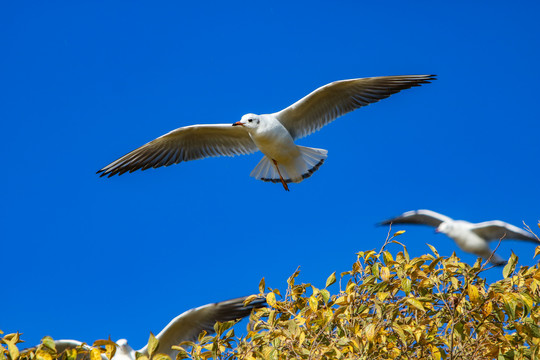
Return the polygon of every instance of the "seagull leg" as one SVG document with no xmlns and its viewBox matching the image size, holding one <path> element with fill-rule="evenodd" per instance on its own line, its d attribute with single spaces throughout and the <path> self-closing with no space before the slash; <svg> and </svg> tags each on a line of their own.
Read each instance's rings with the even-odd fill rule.
<svg viewBox="0 0 540 360">
<path fill-rule="evenodd" d="M 280 177 L 281 182 L 283 186 L 286 191 L 289 191 L 289 189 L 281 174 L 278 166 L 277 161 L 276 161 L 272 159 L 273 162 L 276 167 L 277 170 Z"/>
</svg>

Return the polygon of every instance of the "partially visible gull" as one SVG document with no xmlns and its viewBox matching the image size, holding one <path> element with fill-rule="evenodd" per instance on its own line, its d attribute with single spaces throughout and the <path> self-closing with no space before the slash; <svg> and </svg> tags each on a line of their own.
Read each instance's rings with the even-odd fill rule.
<svg viewBox="0 0 540 360">
<path fill-rule="evenodd" d="M 243 297 L 235 299 L 206 305 L 197 308 L 191 309 L 181 314 L 172 320 L 156 337 L 160 343 L 153 353 L 161 353 L 169 355 L 174 360 L 178 351 L 170 348 L 174 345 L 177 345 L 184 341 L 196 341 L 199 335 L 203 330 L 210 334 L 214 333 L 214 324 L 217 322 L 222 322 L 240 319 L 249 315 L 253 309 L 265 306 L 265 298 L 257 298 L 244 307 L 244 302 L 248 297 Z M 128 343 L 126 339 L 121 339 L 116 342 L 117 347 L 115 355 L 113 357 L 114 360 L 136 360 L 136 352 Z M 55 346 L 58 354 L 68 349 L 81 347 L 85 350 L 89 350 L 92 348 L 80 341 L 64 339 L 65 340 L 55 340 Z M 136 351 L 143 355 L 149 356 L 148 345 Z M 102 359 L 107 360 L 106 356 L 102 354 Z"/>
<path fill-rule="evenodd" d="M 250 175 L 262 181 L 281 182 L 286 191 L 290 182 L 298 183 L 312 175 L 324 162 L 327 156 L 327 150 L 295 145 L 294 140 L 304 137 L 316 131 L 341 116 L 356 109 L 376 102 L 400 91 L 435 80 L 435 75 L 402 75 L 352 79 L 333 82 L 319 88 L 288 107 L 276 113 L 258 115 L 250 113 L 243 116 L 240 121 L 230 124 L 192 125 L 176 129 L 134 150 L 99 170 L 102 176 L 120 175 L 126 172 L 160 167 L 187 161 L 217 156 L 230 156 L 253 153 L 259 150 L 265 155 Z"/>
<path fill-rule="evenodd" d="M 428 225 L 436 228 L 436 232 L 443 233 L 455 241 L 459 248 L 466 252 L 480 256 L 486 260 L 491 256 L 490 262 L 498 266 L 506 264 L 506 261 L 490 250 L 489 241 L 504 239 L 504 240 L 511 239 L 529 241 L 540 245 L 540 241 L 532 234 L 515 226 L 502 221 L 496 220 L 477 223 L 472 223 L 462 220 L 454 220 L 446 216 L 430 210 L 417 210 L 406 212 L 399 216 L 383 221 L 380 225 L 398 224 L 402 223 L 407 224 L 415 224 Z"/>
</svg>

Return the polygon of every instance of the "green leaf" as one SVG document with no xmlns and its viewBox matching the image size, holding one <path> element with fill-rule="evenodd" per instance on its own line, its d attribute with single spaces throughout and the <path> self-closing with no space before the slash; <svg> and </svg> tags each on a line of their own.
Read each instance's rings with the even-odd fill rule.
<svg viewBox="0 0 540 360">
<path fill-rule="evenodd" d="M 50 336 L 45 336 L 42 340 L 42 344 L 46 347 L 51 350 L 56 351 L 56 349 L 54 341 Z"/>
<path fill-rule="evenodd" d="M 326 285 L 325 288 L 326 288 L 330 286 L 336 282 L 336 278 L 335 273 L 334 271 L 327 279 L 326 281 Z"/>
<path fill-rule="evenodd" d="M 407 294 L 405 295 L 409 295 L 409 294 L 411 290 L 411 280 L 407 278 L 403 278 L 402 281 L 401 280 L 403 291 Z"/>
<path fill-rule="evenodd" d="M 159 343 L 158 339 L 154 336 L 152 332 L 150 332 L 150 334 L 148 342 L 148 353 L 150 357 L 151 357 L 157 348 L 159 344 Z"/>
<path fill-rule="evenodd" d="M 320 290 L 320 293 L 325 303 L 329 303 L 328 302 L 330 298 L 330 294 L 328 290 L 324 289 Z"/>
</svg>

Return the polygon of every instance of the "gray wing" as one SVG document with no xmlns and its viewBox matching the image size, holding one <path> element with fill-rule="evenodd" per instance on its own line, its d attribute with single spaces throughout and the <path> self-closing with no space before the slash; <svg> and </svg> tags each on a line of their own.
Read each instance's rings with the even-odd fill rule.
<svg viewBox="0 0 540 360">
<path fill-rule="evenodd" d="M 176 355 L 176 351 L 171 349 L 171 346 L 176 345 L 183 341 L 195 341 L 204 329 L 208 334 L 214 333 L 214 325 L 217 321 L 222 322 L 240 319 L 247 316 L 251 313 L 252 309 L 261 307 L 265 305 L 265 299 L 259 297 L 246 306 L 242 305 L 247 297 L 242 297 L 236 299 L 205 305 L 185 312 L 175 318 L 156 336 L 159 341 L 159 345 L 156 352 L 168 354 L 174 359 Z M 138 352 L 148 356 L 147 345 Z"/>
<path fill-rule="evenodd" d="M 523 229 L 521 229 L 515 226 L 499 220 L 493 220 L 495 221 L 490 221 L 474 224 L 470 231 L 472 231 L 481 237 L 487 240 L 497 240 L 502 238 L 507 239 L 512 239 L 528 241 L 533 242 L 540 245 L 540 240 L 530 233 Z"/>
<path fill-rule="evenodd" d="M 128 171 L 132 172 L 140 169 L 142 170 L 175 164 L 186 161 L 218 156 L 232 156 L 252 153 L 258 150 L 245 129 L 241 127 L 235 127 L 230 124 L 217 124 L 213 125 L 198 125 L 188 126 L 176 129 L 134 150 L 96 172 L 104 176 L 120 175 Z"/>
<path fill-rule="evenodd" d="M 423 210 L 419 210 L 409 211 L 404 213 L 394 218 L 389 219 L 384 221 L 379 224 L 385 225 L 401 223 L 408 224 L 416 224 L 427 225 L 437 227 L 443 222 L 453 221 L 452 219 L 446 216 L 430 210 L 421 209 Z"/>
<path fill-rule="evenodd" d="M 286 127 L 294 139 L 306 136 L 318 130 L 338 117 L 359 108 L 386 98 L 402 90 L 428 83 L 435 79 L 435 75 L 406 75 L 402 76 L 390 76 L 352 79 L 333 82 L 319 88 L 290 106 L 273 115 Z"/>
</svg>

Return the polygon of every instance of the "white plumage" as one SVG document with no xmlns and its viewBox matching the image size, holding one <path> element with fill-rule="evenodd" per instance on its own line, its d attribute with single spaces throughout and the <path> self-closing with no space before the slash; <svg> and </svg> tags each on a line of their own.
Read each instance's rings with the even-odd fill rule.
<svg viewBox="0 0 540 360">
<path fill-rule="evenodd" d="M 120 175 L 129 171 L 144 170 L 212 156 L 232 156 L 252 153 L 259 150 L 265 155 L 250 175 L 264 181 L 281 182 L 287 191 L 289 182 L 299 182 L 308 177 L 322 165 L 328 155 L 326 150 L 302 147 L 295 145 L 294 140 L 308 135 L 318 130 L 338 117 L 363 106 L 376 102 L 402 90 L 423 84 L 435 79 L 434 75 L 405 75 L 365 78 L 337 81 L 321 87 L 290 106 L 276 113 L 259 115 L 253 114 L 245 114 L 241 120 L 233 124 L 195 125 L 178 128 L 146 144 L 111 163 L 98 171 L 103 176 Z"/>
<path fill-rule="evenodd" d="M 154 353 L 161 353 L 169 355 L 174 360 L 178 351 L 171 349 L 172 345 L 177 345 L 184 341 L 195 341 L 203 330 L 210 334 L 214 332 L 214 325 L 217 321 L 222 322 L 240 319 L 249 315 L 254 308 L 258 308 L 264 306 L 265 302 L 265 298 L 257 298 L 244 307 L 244 302 L 248 297 L 243 297 L 235 299 L 216 303 L 209 304 L 186 311 L 172 320 L 168 324 L 156 337 L 160 342 Z M 116 352 L 113 358 L 115 360 L 136 360 L 135 350 L 131 347 L 125 339 L 121 339 L 116 342 Z M 66 339 L 62 340 L 55 340 L 55 346 L 58 354 L 67 349 L 80 347 L 87 351 L 92 348 L 77 340 L 73 340 Z M 148 356 L 148 344 L 136 352 Z M 108 360 L 105 355 L 102 354 L 102 360 Z"/>
<path fill-rule="evenodd" d="M 504 239 L 513 239 L 533 242 L 540 246 L 540 240 L 530 233 L 515 226 L 502 221 L 496 220 L 477 223 L 472 223 L 462 220 L 454 220 L 446 216 L 430 210 L 416 210 L 406 212 L 399 216 L 383 221 L 381 225 L 397 224 L 402 223 L 428 225 L 436 228 L 436 232 L 440 232 L 445 234 L 456 242 L 459 248 L 466 252 L 480 256 L 486 260 L 491 256 L 490 262 L 495 265 L 503 265 L 507 262 L 496 254 L 493 254 L 489 246 L 489 241 Z"/>
</svg>

